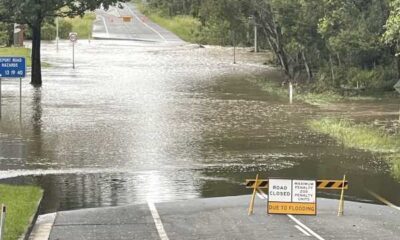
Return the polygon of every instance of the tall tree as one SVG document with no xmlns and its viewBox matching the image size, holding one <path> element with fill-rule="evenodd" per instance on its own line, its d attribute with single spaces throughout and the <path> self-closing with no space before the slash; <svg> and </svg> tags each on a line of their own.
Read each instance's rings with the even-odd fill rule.
<svg viewBox="0 0 400 240">
<path fill-rule="evenodd" d="M 41 28 L 45 20 L 53 19 L 56 17 L 67 17 L 82 16 L 86 11 L 90 10 L 92 11 L 102 6 L 107 9 L 110 5 L 114 5 L 118 2 L 124 2 L 127 0 L 11 0 L 0 0 L 0 8 L 1 14 L 0 21 L 7 22 L 14 22 L 28 25 L 32 31 L 32 69 L 31 84 L 35 86 L 41 86 L 42 82 L 41 67 Z"/>
</svg>

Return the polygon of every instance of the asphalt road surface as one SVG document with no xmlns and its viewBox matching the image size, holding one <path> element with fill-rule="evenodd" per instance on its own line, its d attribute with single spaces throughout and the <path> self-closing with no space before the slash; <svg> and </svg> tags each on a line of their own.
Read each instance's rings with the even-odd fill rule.
<svg viewBox="0 0 400 240">
<path fill-rule="evenodd" d="M 108 10 L 100 9 L 96 11 L 97 17 L 93 27 L 93 38 L 98 39 L 110 39 L 133 40 L 140 41 L 163 42 L 168 43 L 185 44 L 182 40 L 174 34 L 152 22 L 145 16 L 140 13 L 132 4 L 128 3 L 122 5 L 122 9 L 118 7 L 110 7 Z"/>
<path fill-rule="evenodd" d="M 48 239 L 55 240 L 107 240 L 111 239 L 115 240 L 126 239 L 154 240 L 183 239 L 187 240 L 202 239 L 228 240 L 237 239 L 275 239 L 279 240 L 294 239 L 304 240 L 309 239 L 327 240 L 332 239 L 370 239 L 393 240 L 400 239 L 400 210 L 386 206 L 354 202 L 346 202 L 344 216 L 337 217 L 337 211 L 338 201 L 330 199 L 318 199 L 318 216 L 266 215 L 265 210 L 267 202 L 263 196 L 256 199 L 255 214 L 251 216 L 246 215 L 250 196 L 199 199 L 166 203 L 134 205 L 119 207 L 89 209 L 61 212 L 51 215 L 49 222 L 51 226 L 43 224 L 42 228 L 48 231 L 48 235 L 42 233 L 43 238 L 30 238 L 34 240 Z M 40 219 L 36 227 L 40 227 Z"/>
</svg>

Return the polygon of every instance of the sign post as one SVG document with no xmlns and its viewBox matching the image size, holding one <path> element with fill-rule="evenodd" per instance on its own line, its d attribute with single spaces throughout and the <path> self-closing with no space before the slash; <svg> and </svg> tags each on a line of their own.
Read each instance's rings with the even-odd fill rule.
<svg viewBox="0 0 400 240">
<path fill-rule="evenodd" d="M 400 80 L 394 85 L 394 89 L 399 93 L 400 93 Z M 399 111 L 399 123 L 400 121 L 400 109 Z"/>
<path fill-rule="evenodd" d="M 0 221 L 0 240 L 3 240 L 4 238 L 5 225 L 6 215 L 6 207 L 3 203 L 1 206 Z"/>
<path fill-rule="evenodd" d="M 22 78 L 25 78 L 26 74 L 26 61 L 25 57 L 16 57 L 12 56 L 10 57 L 0 57 L 0 119 L 1 117 L 1 79 L 4 78 L 19 78 L 20 80 L 20 118 L 21 120 L 22 112 Z"/>
<path fill-rule="evenodd" d="M 78 34 L 76 32 L 73 32 L 69 33 L 69 38 L 72 43 L 72 59 L 73 69 L 75 69 L 75 43 L 76 43 L 78 39 Z"/>
<path fill-rule="evenodd" d="M 56 17 L 56 49 L 58 53 L 59 50 L 59 19 L 60 18 Z"/>
<path fill-rule="evenodd" d="M 315 180 L 301 180 L 279 179 L 269 179 L 269 192 L 268 205 L 267 210 L 268 214 L 283 214 L 306 215 L 316 215 L 317 211 L 316 204 L 316 190 L 317 188 Z"/>
</svg>

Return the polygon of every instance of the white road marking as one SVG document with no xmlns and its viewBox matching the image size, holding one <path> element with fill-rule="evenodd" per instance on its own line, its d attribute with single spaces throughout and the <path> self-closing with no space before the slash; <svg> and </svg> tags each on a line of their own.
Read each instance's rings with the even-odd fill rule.
<svg viewBox="0 0 400 240">
<path fill-rule="evenodd" d="M 324 238 L 323 238 L 319 235 L 306 226 L 293 216 L 289 214 L 286 215 L 290 218 L 300 226 L 310 233 L 312 235 L 318 239 L 320 240 L 324 240 Z"/>
<path fill-rule="evenodd" d="M 148 28 L 160 36 L 165 42 L 167 41 L 165 37 L 160 33 L 152 27 L 150 26 L 146 23 L 141 20 L 132 10 L 127 4 L 124 4 L 125 6 L 136 19 Z"/>
<path fill-rule="evenodd" d="M 268 195 L 261 189 L 258 189 L 260 194 L 266 199 L 268 199 Z"/>
<path fill-rule="evenodd" d="M 313 231 L 308 227 L 302 223 L 297 219 L 293 216 L 289 214 L 287 214 L 288 217 L 298 224 L 299 225 L 294 225 L 297 229 L 307 236 L 311 236 L 312 235 L 318 239 L 321 240 L 326 240 Z M 258 188 L 256 193 L 259 198 L 264 200 L 268 199 L 268 195 L 260 189 L 259 190 Z"/>
<path fill-rule="evenodd" d="M 307 236 L 311 236 L 309 233 L 298 225 L 295 225 L 295 227 L 305 235 Z"/>
<path fill-rule="evenodd" d="M 109 32 L 108 27 L 106 23 L 106 21 L 104 17 L 100 15 L 97 15 L 102 18 L 103 24 L 104 24 L 107 36 L 108 38 L 109 36 Z"/>
<path fill-rule="evenodd" d="M 265 198 L 257 191 L 256 193 L 259 198 L 263 200 L 265 200 Z"/>
<path fill-rule="evenodd" d="M 380 196 L 374 192 L 373 192 L 369 190 L 367 190 L 368 192 L 369 193 L 380 201 L 384 203 L 390 207 L 391 207 L 397 210 L 400 210 L 400 207 L 395 205 L 384 198 Z"/>
<path fill-rule="evenodd" d="M 157 210 L 154 204 L 150 201 L 148 201 L 148 206 L 152 215 L 154 221 L 160 238 L 162 240 L 169 240 L 169 239 L 166 233 L 162 223 L 161 219 Z"/>
</svg>

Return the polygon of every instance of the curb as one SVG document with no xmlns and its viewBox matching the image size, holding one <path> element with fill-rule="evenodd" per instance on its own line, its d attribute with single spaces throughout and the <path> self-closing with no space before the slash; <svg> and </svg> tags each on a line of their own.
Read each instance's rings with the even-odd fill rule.
<svg viewBox="0 0 400 240">
<path fill-rule="evenodd" d="M 22 240 L 28 240 L 30 235 L 31 234 L 37 220 L 39 215 L 39 213 L 42 208 L 43 201 L 44 191 L 42 191 L 42 196 L 38 202 L 37 205 L 37 209 L 35 214 L 31 217 L 29 226 L 28 227 L 25 232 L 26 233 L 23 233 L 19 239 Z"/>
</svg>

